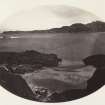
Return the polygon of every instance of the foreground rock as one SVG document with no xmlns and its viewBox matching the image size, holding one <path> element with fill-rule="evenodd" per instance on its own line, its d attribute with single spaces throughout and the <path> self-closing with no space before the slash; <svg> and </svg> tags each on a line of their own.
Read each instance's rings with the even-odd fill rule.
<svg viewBox="0 0 105 105">
<path fill-rule="evenodd" d="M 63 70 L 63 71 L 59 69 L 62 69 L 61 67 L 56 70 L 55 68 L 44 68 L 41 70 L 40 71 L 26 74 L 23 74 L 22 76 L 25 80 L 33 92 L 34 93 L 38 95 L 36 95 L 38 100 L 38 101 L 51 102 L 60 102 L 61 100 L 61 98 L 64 102 L 65 101 L 69 98 L 69 100 L 74 97 L 75 98 L 76 98 L 76 93 L 77 91 L 79 97 L 79 91 L 83 90 L 87 88 L 87 80 L 89 80 L 93 75 L 95 71 L 95 68 L 92 66 L 87 66 L 81 67 L 76 70 L 74 68 L 74 73 L 73 70 L 70 69 L 72 68 L 67 66 L 67 68 L 66 67 L 64 68 L 63 69 L 69 69 L 67 70 Z M 66 96 L 65 96 L 68 91 L 70 96 L 67 98 Z M 65 100 L 64 101 L 61 97 L 63 97 L 63 94 L 65 94 L 64 97 Z M 42 92 L 40 92 L 43 90 L 43 91 L 48 91 L 44 93 Z M 36 91 L 39 90 L 39 92 Z M 74 93 L 75 93 L 74 96 L 73 93 Z M 58 97 L 60 98 L 55 98 Z M 71 96 L 70 94 L 72 94 Z M 71 92 L 72 90 L 72 93 Z"/>
<path fill-rule="evenodd" d="M 54 68 L 43 68 L 43 69 L 36 72 L 34 72 L 22 74 L 13 73 L 2 68 L 1 70 L 0 68 L 0 84 L 5 88 L 15 94 L 24 98 L 45 102 L 56 102 L 65 101 L 69 98 L 69 100 L 73 98 L 74 97 L 76 97 L 76 92 L 79 94 L 80 91 L 77 89 L 86 89 L 87 84 L 86 81 L 91 78 L 92 74 L 92 70 L 93 68 L 93 73 L 95 68 L 91 67 L 93 66 L 88 66 L 86 67 L 78 68 L 77 72 L 70 71 L 70 67 L 65 69 L 69 69 L 66 71 L 56 70 L 54 66 Z M 58 67 L 60 70 L 61 68 L 60 66 L 60 68 Z M 73 97 L 71 96 L 72 94 L 73 96 Z M 74 93 L 75 93 L 75 95 L 73 94 Z M 58 97 L 60 98 L 55 98 Z M 69 97 L 67 96 L 69 95 Z M 74 91 L 73 90 L 74 88 Z M 68 95 L 67 94 L 68 92 Z"/>
<path fill-rule="evenodd" d="M 59 62 L 61 62 L 61 59 L 58 58 L 57 55 L 53 54 L 46 54 L 34 51 L 27 51 L 23 52 L 0 52 L 0 84 L 9 91 L 21 97 L 26 98 L 32 100 L 39 100 L 39 96 L 41 100 L 45 95 L 45 93 L 47 94 L 45 90 L 46 89 L 38 89 L 35 94 L 26 82 L 22 77 L 21 75 L 23 74 L 32 73 L 32 72 L 40 70 L 43 67 L 53 67 L 58 66 Z"/>
<path fill-rule="evenodd" d="M 28 85 L 22 77 L 18 75 L 13 74 L 7 71 L 2 69 L 2 71 L 0 68 L 0 84 L 9 91 L 15 94 L 15 95 L 19 95 L 18 96 L 32 100 L 35 100 L 35 96 L 32 91 L 29 87 Z"/>
<path fill-rule="evenodd" d="M 90 56 L 86 58 L 83 60 L 86 66 L 87 65 L 91 65 L 97 68 L 105 68 L 105 55 L 103 55 L 99 54 L 101 55 L 96 55 Z"/>
<path fill-rule="evenodd" d="M 57 67 L 51 65 L 47 67 L 44 62 L 43 64 L 42 62 L 40 63 L 45 65 L 42 66 L 38 65 L 37 66 L 30 63 L 31 64 L 22 64 L 17 66 L 17 64 L 10 66 L 13 70 L 13 67 L 18 69 L 17 70 L 16 72 L 14 68 L 14 71 L 11 72 L 3 68 L 0 68 L 0 84 L 5 88 L 15 94 L 24 98 L 30 99 L 31 100 L 35 100 L 45 102 L 61 102 L 73 100 L 79 98 L 80 98 L 89 94 L 101 87 L 105 82 L 105 68 L 104 64 L 105 58 L 104 60 L 105 55 L 96 55 L 88 57 L 87 58 L 83 60 L 85 64 L 85 66 L 78 66 L 76 67 L 69 65 Z M 36 69 L 34 72 L 32 68 L 37 68 L 38 71 L 36 73 Z M 27 73 L 24 73 L 18 72 L 18 70 L 23 71 Z M 33 72 L 28 73 L 28 70 Z M 45 60 L 46 56 L 45 58 L 42 58 Z M 57 61 L 61 61 L 60 59 Z M 11 69 L 11 68 L 7 67 L 10 69 Z"/>
<path fill-rule="evenodd" d="M 88 80 L 88 84 L 87 89 L 88 93 L 94 92 L 95 91 L 100 88 L 104 85 L 105 85 L 105 55 L 92 55 L 94 56 L 90 56 L 84 59 L 84 63 L 87 65 L 93 65 L 96 69 L 95 73 L 94 74 L 91 79 Z"/>
</svg>

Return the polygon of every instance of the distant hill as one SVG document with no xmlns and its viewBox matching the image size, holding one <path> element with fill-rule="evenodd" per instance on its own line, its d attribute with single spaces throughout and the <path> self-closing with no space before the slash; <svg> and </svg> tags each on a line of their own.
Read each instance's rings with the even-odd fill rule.
<svg viewBox="0 0 105 105">
<path fill-rule="evenodd" d="M 5 34 L 9 35 L 7 34 L 11 35 L 12 34 L 17 34 L 22 33 L 20 34 L 25 33 L 72 33 L 87 32 L 105 32 L 105 22 L 98 21 L 94 21 L 96 22 L 93 22 L 86 24 L 79 23 L 73 24 L 70 26 L 64 26 L 60 28 L 54 28 L 47 30 L 40 30 L 26 31 L 6 31 L 1 34 L 7 35 Z"/>
<path fill-rule="evenodd" d="M 105 22 L 97 21 L 95 22 L 93 22 L 86 25 L 87 27 L 91 29 L 91 31 L 96 32 L 105 32 Z"/>
</svg>

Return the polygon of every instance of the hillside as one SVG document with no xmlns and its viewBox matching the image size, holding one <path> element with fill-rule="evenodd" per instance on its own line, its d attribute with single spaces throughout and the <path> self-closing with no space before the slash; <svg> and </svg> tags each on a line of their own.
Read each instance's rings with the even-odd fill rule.
<svg viewBox="0 0 105 105">
<path fill-rule="evenodd" d="M 91 29 L 91 31 L 96 32 L 105 32 L 105 22 L 97 21 L 95 22 L 93 22 L 86 25 L 87 27 Z"/>
<path fill-rule="evenodd" d="M 79 23 L 73 24 L 70 26 L 63 26 L 60 28 L 54 28 L 46 30 L 40 30 L 26 31 L 6 31 L 1 34 L 4 35 L 8 35 L 9 33 L 9 35 L 26 33 L 72 33 L 87 32 L 105 32 L 105 22 L 97 21 L 96 21 L 86 24 Z"/>
</svg>

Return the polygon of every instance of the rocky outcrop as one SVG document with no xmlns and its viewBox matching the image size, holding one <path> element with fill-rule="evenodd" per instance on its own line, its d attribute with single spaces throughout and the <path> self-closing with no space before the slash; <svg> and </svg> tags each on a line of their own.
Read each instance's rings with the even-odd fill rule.
<svg viewBox="0 0 105 105">
<path fill-rule="evenodd" d="M 61 60 L 61 59 L 58 58 L 56 54 L 46 54 L 31 50 L 32 51 L 18 52 L 20 53 L 12 52 L 0 52 L 0 64 L 7 64 L 11 65 L 15 64 L 19 65 L 20 64 L 30 64 L 31 65 L 36 64 L 36 65 L 40 64 L 40 65 L 48 67 L 57 66 Z"/>
<path fill-rule="evenodd" d="M 105 55 L 100 55 L 102 54 L 98 55 L 93 55 L 88 57 L 83 60 L 86 66 L 87 65 L 91 65 L 97 68 L 101 68 L 104 67 L 105 69 Z"/>
<path fill-rule="evenodd" d="M 28 65 L 30 64 L 22 64 L 20 65 L 6 65 L 6 66 L 10 72 L 17 74 L 20 74 L 31 73 L 35 71 L 37 72 L 38 71 L 42 68 L 42 65 L 40 64 Z"/>
<path fill-rule="evenodd" d="M 92 55 L 94 56 L 90 56 L 86 58 L 83 60 L 86 66 L 87 65 L 91 65 L 95 67 L 96 69 L 96 70 L 92 78 L 88 80 L 87 84 L 88 82 L 87 91 L 89 93 L 91 93 L 102 87 L 104 84 L 105 86 L 105 55 Z"/>
<path fill-rule="evenodd" d="M 9 91 L 21 97 L 32 100 L 36 100 L 40 101 L 40 97 L 42 99 L 44 99 L 44 97 L 47 93 L 45 92 L 48 92 L 44 89 L 40 89 L 34 93 L 33 92 L 30 88 L 28 84 L 26 82 L 22 77 L 22 74 L 26 73 L 35 72 L 33 71 L 38 70 L 44 66 L 49 67 L 58 66 L 59 62 L 61 62 L 61 59 L 58 58 L 57 55 L 53 54 L 45 54 L 34 51 L 26 51 L 24 52 L 17 52 L 19 53 L 13 52 L 0 52 L 0 85 L 1 85 Z"/>
<path fill-rule="evenodd" d="M 94 92 L 100 88 L 104 85 L 105 85 L 105 55 L 94 55 L 90 56 L 86 58 L 83 60 L 85 65 L 87 66 L 88 65 L 94 66 L 96 69 L 95 73 L 93 75 L 87 82 L 87 88 L 85 89 L 77 89 L 67 90 L 60 93 L 58 93 L 56 92 L 49 96 L 49 100 L 50 98 L 49 102 L 60 102 L 69 101 L 81 98 L 90 94 Z"/>
<path fill-rule="evenodd" d="M 0 68 L 0 85 L 1 85 L 9 91 L 13 93 L 14 93 L 14 94 L 27 99 L 34 100 L 35 100 L 35 96 L 32 91 L 29 87 L 25 81 L 21 76 L 17 75 L 14 74 L 2 69 L 2 71 Z"/>
</svg>

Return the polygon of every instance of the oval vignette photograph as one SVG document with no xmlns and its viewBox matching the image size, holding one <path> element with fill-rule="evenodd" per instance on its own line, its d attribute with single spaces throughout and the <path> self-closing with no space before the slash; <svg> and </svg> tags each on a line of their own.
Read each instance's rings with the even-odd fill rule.
<svg viewBox="0 0 105 105">
<path fill-rule="evenodd" d="M 0 25 L 0 30 L 1 28 L 0 35 L 0 85 L 13 94 L 26 99 L 34 101 L 52 103 L 65 102 L 74 100 L 82 98 L 91 94 L 101 88 L 105 83 L 105 22 L 93 14 L 86 11 L 78 8 L 65 5 L 40 5 L 30 9 L 22 10 L 10 16 L 3 21 Z"/>
</svg>

